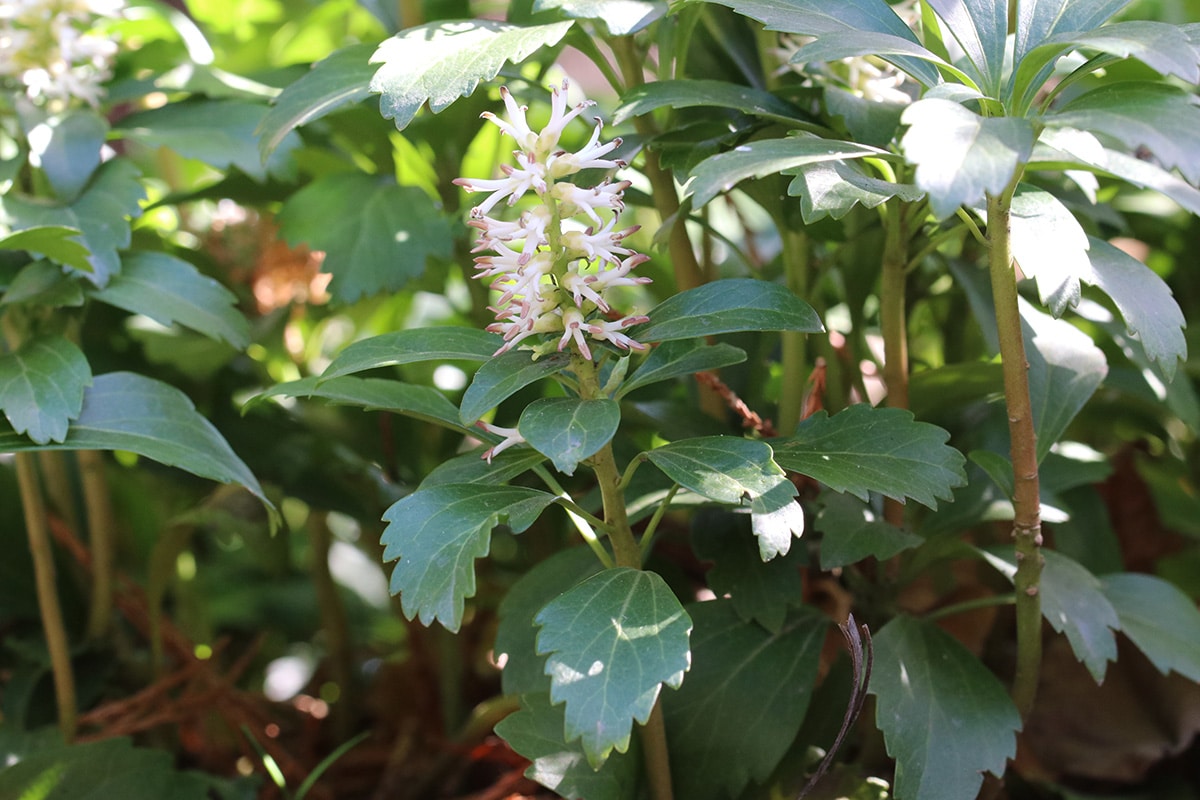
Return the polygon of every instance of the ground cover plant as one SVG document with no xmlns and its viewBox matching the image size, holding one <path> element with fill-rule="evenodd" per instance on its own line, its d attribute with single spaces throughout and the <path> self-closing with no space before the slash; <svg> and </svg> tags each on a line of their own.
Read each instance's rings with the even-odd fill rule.
<svg viewBox="0 0 1200 800">
<path fill-rule="evenodd" d="M 1200 234 L 1200 10 L 1194 3 L 1109 0 L 814 0 L 441 2 L 20 0 L 0 10 L 0 489 L 5 495 L 0 597 L 0 797 L 382 797 L 753 798 L 1194 797 L 1200 717 L 1200 521 L 1196 465 L 1200 410 L 1188 323 L 1200 301 L 1191 266 Z"/>
</svg>

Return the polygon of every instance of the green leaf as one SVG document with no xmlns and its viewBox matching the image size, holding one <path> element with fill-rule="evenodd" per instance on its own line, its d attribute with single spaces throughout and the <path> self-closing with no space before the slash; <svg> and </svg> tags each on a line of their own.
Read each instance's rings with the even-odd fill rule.
<svg viewBox="0 0 1200 800">
<path fill-rule="evenodd" d="M 923 542 L 922 538 L 878 518 L 862 501 L 844 494 L 825 493 L 820 497 L 821 509 L 813 526 L 824 534 L 820 544 L 820 563 L 823 570 L 830 570 L 846 566 L 870 557 L 885 560 L 904 550 L 917 546 Z"/>
<path fill-rule="evenodd" d="M 825 331 L 816 313 L 807 303 L 782 286 L 755 279 L 746 278 L 714 281 L 693 289 L 671 296 L 648 313 L 649 322 L 631 329 L 629 334 L 641 342 L 658 342 L 683 339 L 693 339 L 725 333 L 748 331 L 792 330 L 812 333 Z"/>
<path fill-rule="evenodd" d="M 457 631 L 461 625 L 466 598 L 474 596 L 476 589 L 474 561 L 488 554 L 493 527 L 506 523 L 515 534 L 526 530 L 555 499 L 554 495 L 526 488 L 472 484 L 444 484 L 420 488 L 391 506 L 382 517 L 388 523 L 381 540 L 385 547 L 383 561 L 399 560 L 390 580 L 391 593 L 401 595 L 402 611 L 409 620 L 419 617 L 422 624 L 429 625 L 436 619 L 450 631 Z"/>
<path fill-rule="evenodd" d="M 134 252 L 123 260 L 121 272 L 113 277 L 105 288 L 93 293 L 94 298 L 127 311 L 142 314 L 166 326 L 176 322 L 212 338 L 222 340 L 239 349 L 246 347 L 250 340 L 249 324 L 236 307 L 237 297 L 217 281 L 202 274 L 190 263 L 164 253 Z"/>
<path fill-rule="evenodd" d="M 45 259 L 39 259 L 28 264 L 20 269 L 0 296 L 0 306 L 18 304 L 25 304 L 55 308 L 83 306 L 85 299 L 83 289 L 74 274 L 65 274 L 60 266 Z"/>
<path fill-rule="evenodd" d="M 691 195 L 693 207 L 698 208 L 706 204 L 719 194 L 733 188 L 737 183 L 748 178 L 760 178 L 779 173 L 784 170 L 814 163 L 872 156 L 887 156 L 886 151 L 860 144 L 830 140 L 807 134 L 798 134 L 782 139 L 759 140 L 738 146 L 732 150 L 709 157 L 695 167 L 685 188 L 685 195 Z"/>
<path fill-rule="evenodd" d="M 465 392 L 461 403 L 460 418 L 463 424 L 472 425 L 485 414 L 516 392 L 532 383 L 560 372 L 570 364 L 570 356 L 565 353 L 556 353 L 533 360 L 532 354 L 525 350 L 512 350 L 489 360 L 477 371 L 471 384 Z"/>
<path fill-rule="evenodd" d="M 531 403 L 522 413 L 517 427 L 520 433 L 532 447 L 551 459 L 556 469 L 565 475 L 573 475 L 578 463 L 599 451 L 615 435 L 621 419 L 620 407 L 616 401 L 608 399 L 584 400 L 576 398 L 542 398 Z"/>
<path fill-rule="evenodd" d="M 654 82 L 633 87 L 622 96 L 621 104 L 613 113 L 613 124 L 618 125 L 630 118 L 640 116 L 662 107 L 675 109 L 701 106 L 733 109 L 748 114 L 791 124 L 809 118 L 802 110 L 768 92 L 723 81 L 708 80 L 679 79 Z"/>
<path fill-rule="evenodd" d="M 668 7 L 667 2 L 652 2 L 644 0 L 564 0 L 535 0 L 533 7 L 534 13 L 549 10 L 558 10 L 571 19 L 592 19 L 602 21 L 610 36 L 620 36 L 631 35 L 643 29 L 666 14 Z"/>
<path fill-rule="evenodd" d="M 310 71 L 286 87 L 274 100 L 258 127 L 260 158 L 265 162 L 293 130 L 323 117 L 344 106 L 360 102 L 370 96 L 369 82 L 377 69 L 368 62 L 374 47 L 368 44 L 355 44 L 337 51 L 313 65 Z"/>
<path fill-rule="evenodd" d="M 848 162 L 836 161 L 809 165 L 783 171 L 787 175 L 796 175 L 788 187 L 788 195 L 801 197 L 801 213 L 805 223 L 810 224 L 830 216 L 834 219 L 841 219 L 858 204 L 872 209 L 895 196 L 906 202 L 914 202 L 924 196 L 924 191 L 913 185 L 892 183 L 869 176 L 856 166 Z"/>
<path fill-rule="evenodd" d="M 170 103 L 160 108 L 139 112 L 124 118 L 117 124 L 117 132 L 124 137 L 151 147 L 166 147 L 187 158 L 195 159 L 221 170 L 235 167 L 257 181 L 264 182 L 269 176 L 290 177 L 295 173 L 295 164 L 290 154 L 301 145 L 298 136 L 287 133 L 265 164 L 259 152 L 258 128 L 264 123 L 268 108 L 263 104 L 233 99 L 195 100 L 183 103 Z"/>
<path fill-rule="evenodd" d="M 979 87 L 992 96 L 998 96 L 1004 64 L 1008 26 L 1008 0 L 927 0 L 958 42 L 982 79 Z"/>
<path fill-rule="evenodd" d="M 1193 681 L 1200 681 L 1200 612 L 1193 601 L 1172 584 L 1157 577 L 1145 574 L 1123 573 L 1105 576 L 1101 580 L 1102 590 L 1116 611 L 1122 632 L 1138 647 L 1163 675 L 1173 670 Z"/>
<path fill-rule="evenodd" d="M 802 421 L 793 436 L 772 441 L 776 462 L 786 469 L 810 476 L 839 492 L 849 492 L 865 502 L 873 491 L 902 502 L 909 498 L 935 509 L 939 500 L 952 500 L 952 488 L 965 485 L 964 456 L 946 443 L 950 434 L 934 425 L 915 421 L 911 413 L 902 409 L 874 407 L 857 403 L 831 417 L 822 411 Z"/>
<path fill-rule="evenodd" d="M 793 613 L 783 628 L 773 635 L 754 623 L 743 621 L 728 601 L 718 600 L 688 605 L 695 627 L 692 637 L 692 668 L 680 689 L 663 697 L 664 721 L 668 731 L 675 795 L 693 800 L 714 800 L 738 796 L 751 782 L 764 784 L 788 751 L 804 719 L 816 681 L 821 649 L 829 622 L 810 607 Z"/>
<path fill-rule="evenodd" d="M 1165 76 L 1177 76 L 1192 85 L 1200 81 L 1200 50 L 1196 49 L 1182 26 L 1162 22 L 1143 20 L 1131 20 L 1113 23 L 1084 33 L 1060 35 L 1054 39 L 1068 40 L 1073 44 L 1124 58 L 1135 58 Z"/>
<path fill-rule="evenodd" d="M 616 400 L 647 385 L 702 371 L 713 370 L 745 361 L 746 353 L 742 350 L 727 344 L 706 345 L 702 341 L 676 340 L 663 343 L 653 349 L 631 377 L 621 384 L 616 394 Z"/>
<path fill-rule="evenodd" d="M 916 80 L 928 87 L 937 85 L 937 78 L 931 81 L 928 76 L 928 62 L 954 75 L 965 83 L 974 86 L 975 80 L 921 45 L 906 38 L 887 33 L 855 31 L 840 31 L 823 34 L 816 40 L 801 47 L 792 56 L 790 63 L 833 62 L 848 58 L 871 55 L 893 62 Z"/>
<path fill-rule="evenodd" d="M 569 800 L 625 800 L 639 796 L 638 788 L 642 773 L 641 760 L 636 752 L 612 754 L 599 769 L 594 770 L 587 761 L 581 743 L 564 743 L 565 712 L 562 706 L 551 705 L 548 691 L 521 695 L 521 708 L 498 723 L 494 729 L 516 752 L 531 762 L 524 775 Z"/>
<path fill-rule="evenodd" d="M 1090 337 L 1066 321 L 1053 319 L 1021 299 L 1020 309 L 1029 365 L 1029 382 L 1039 461 L 1044 458 L 1102 382 L 1107 373 L 1107 365 L 1103 352 L 1097 348 Z"/>
<path fill-rule="evenodd" d="M 293 245 L 304 243 L 327 254 L 322 269 L 333 275 L 329 290 L 340 300 L 348 302 L 383 291 L 397 290 L 424 273 L 429 257 L 450 258 L 453 238 L 448 222 L 434 202 L 422 190 L 359 173 L 335 173 L 318 179 L 294 194 L 285 202 L 278 216 L 281 234 Z"/>
<path fill-rule="evenodd" d="M 983 201 L 985 193 L 999 194 L 1007 187 L 1016 172 L 1031 156 L 1034 137 L 1029 120 L 1006 117 L 984 118 L 949 99 L 929 98 L 912 103 L 903 113 L 902 122 L 910 126 L 901 141 L 901 148 L 907 160 L 916 166 L 916 184 L 928 194 L 931 209 L 939 220 L 950 216 L 962 205 L 974 205 Z"/>
<path fill-rule="evenodd" d="M 705 576 L 708 587 L 719 597 L 730 596 L 734 609 L 743 620 L 756 622 L 775 635 L 781 631 L 789 609 L 803 603 L 802 583 L 796 556 L 800 554 L 799 548 L 787 557 L 763 561 L 756 539 L 745 524 L 745 515 L 732 513 L 723 509 L 705 509 L 693 515 L 691 539 L 693 549 L 698 559 L 714 562 Z"/>
<path fill-rule="evenodd" d="M 85 272 L 90 272 L 92 268 L 88 260 L 89 250 L 78 240 L 82 232 L 76 228 L 54 225 L 28 227 L 0 238 L 0 250 L 24 251 L 76 269 Z"/>
<path fill-rule="evenodd" d="M 85 393 L 81 413 L 72 423 L 64 442 L 33 446 L 24 436 L 0 429 L 0 453 L 36 450 L 122 450 L 136 453 L 169 466 L 178 467 L 195 475 L 224 483 L 239 483 L 266 503 L 266 499 L 256 479 L 213 425 L 197 412 L 188 397 L 173 387 L 134 373 L 116 372 L 95 377 L 92 385 Z"/>
<path fill-rule="evenodd" d="M 367 410 L 387 410 L 442 425 L 455 430 L 473 434 L 478 432 L 459 421 L 458 409 L 440 392 L 432 387 L 409 384 L 389 379 L 344 377 L 322 380 L 313 375 L 299 380 L 278 384 L 252 398 L 247 404 L 247 408 L 273 397 L 302 397 L 319 398 L 333 403 L 359 406 Z"/>
<path fill-rule="evenodd" d="M 1118 614 L 1103 592 L 1101 581 L 1085 568 L 1065 555 L 1047 549 L 1043 551 L 1044 563 L 1039 589 L 1042 614 L 1055 631 L 1065 634 L 1076 656 L 1086 667 L 1099 685 L 1104 679 L 1108 662 L 1117 660 L 1117 645 L 1114 631 L 1120 627 Z M 987 561 L 1011 581 L 1015 575 L 1017 567 L 1014 553 L 1007 547 L 1002 553 L 984 552 Z"/>
<path fill-rule="evenodd" d="M 1010 78 L 1010 84 L 1017 98 L 1032 98 L 1053 71 L 1054 62 L 1072 48 L 1061 43 L 1059 38 L 1068 39 L 1073 32 L 1091 33 L 1131 1 L 1129 0 L 1024 0 L 1017 11 L 1014 63 L 1017 67 Z"/>
<path fill-rule="evenodd" d="M 37 444 L 44 445 L 52 441 L 60 444 L 67 435 L 69 422 L 80 414 L 85 390 L 92 382 L 91 369 L 82 351 L 67 339 L 55 336 L 44 336 L 24 343 L 18 350 L 0 355 L 0 408 L 16 433 L 26 435 Z"/>
<path fill-rule="evenodd" d="M 1129 81 L 1101 86 L 1075 98 L 1045 118 L 1046 125 L 1076 128 L 1106 135 L 1121 142 L 1132 150 L 1145 145 L 1164 166 L 1178 168 L 1185 179 L 1193 184 L 1200 182 L 1200 104 L 1190 92 L 1164 83 Z"/>
<path fill-rule="evenodd" d="M 535 617 L 545 605 L 577 584 L 601 571 L 603 566 L 588 546 L 578 546 L 561 550 L 533 567 L 514 584 L 500 603 L 494 650 L 497 659 L 503 658 L 502 687 L 505 694 L 512 695 L 550 691 L 550 678 L 544 670 L 545 658 L 537 654 Z M 563 728 L 560 722 L 557 734 L 561 740 Z"/>
<path fill-rule="evenodd" d="M 767 29 L 818 37 L 823 34 L 844 32 L 883 33 L 906 39 L 919 44 L 916 37 L 908 27 L 883 0 L 720 0 L 721 4 L 732 8 L 739 13 L 763 22 Z M 928 86 L 938 83 L 937 71 L 923 62 L 897 58 L 897 65 L 918 77 Z"/>
<path fill-rule="evenodd" d="M 439 113 L 461 96 L 471 95 L 480 81 L 493 79 L 505 62 L 519 63 L 540 48 L 557 43 L 574 23 L 570 21 L 527 27 L 520 27 L 487 19 L 432 23 L 404 31 L 383 42 L 369 61 L 381 65 L 370 82 L 370 91 L 381 94 L 380 104 L 383 117 L 394 120 L 398 129 L 404 129 L 427 100 L 432 113 Z"/>
<path fill-rule="evenodd" d="M 83 273 L 96 285 L 101 286 L 121 268 L 118 251 L 130 245 L 129 216 L 140 215 L 140 201 L 146 197 L 139 180 L 140 171 L 130 160 L 116 157 L 100 166 L 87 189 L 69 205 L 52 205 L 29 201 L 12 195 L 0 198 L 0 222 L 16 230 L 45 226 L 61 226 L 81 231 L 80 237 L 89 254 L 90 272 Z"/>
<path fill-rule="evenodd" d="M 0 770 L 0 797 L 27 800 L 105 800 L 112 798 L 127 800 L 158 800 L 169 797 L 173 800 L 205 800 L 209 797 L 207 780 L 201 775 L 175 771 L 170 753 L 160 750 L 133 747 L 130 739 L 121 737 L 67 746 L 57 739 L 51 744 L 43 742 Z M 11 755 L 9 748 L 4 748 L 6 755 Z"/>
<path fill-rule="evenodd" d="M 1081 296 L 1080 280 L 1091 272 L 1088 254 L 1089 238 L 1074 216 L 1055 196 L 1041 189 L 1022 183 L 1013 196 L 1010 219 L 1012 257 L 1019 263 L 1023 274 L 1036 279 L 1040 299 L 1056 317 L 1061 316 L 1067 308 L 1076 306 Z"/>
<path fill-rule="evenodd" d="M 101 153 L 109 128 L 107 120 L 95 111 L 90 109 L 69 111 L 61 116 L 50 117 L 30 131 L 31 161 L 42 170 L 57 196 L 64 200 L 74 199 L 83 189 L 101 162 Z"/>
<path fill-rule="evenodd" d="M 551 677 L 551 700 L 556 704 L 565 702 L 565 741 L 581 740 L 583 750 L 593 769 L 601 766 L 614 748 L 621 752 L 628 751 L 633 722 L 646 723 L 664 683 L 678 689 L 690 664 L 689 635 L 693 623 L 663 579 L 656 573 L 618 566 L 587 579 L 550 602 L 534 619 L 541 628 L 537 638 L 537 652 L 549 656 L 545 670 Z"/>
<path fill-rule="evenodd" d="M 874 636 L 874 670 L 868 691 L 877 697 L 876 724 L 883 733 L 888 752 L 896 761 L 894 792 L 897 800 L 958 800 L 977 795 L 985 771 L 1002 776 L 1007 760 L 1017 752 L 1014 732 L 1022 726 L 1018 712 L 996 677 L 959 643 L 933 624 L 901 616 L 891 621 Z"/>
<path fill-rule="evenodd" d="M 495 455 L 489 460 L 482 457 L 485 448 L 478 448 L 442 462 L 427 475 L 421 483 L 422 487 L 450 483 L 485 483 L 494 484 L 505 483 L 545 461 L 545 456 L 531 448 L 512 448 Z M 477 438 L 488 439 L 491 435 L 479 429 L 474 429 L 471 434 Z M 495 436 L 491 441 L 499 442 L 500 436 Z"/>
<path fill-rule="evenodd" d="M 1101 239 L 1089 237 L 1091 246 L 1089 253 L 1091 271 L 1086 280 L 1105 292 L 1118 308 L 1130 333 L 1135 334 L 1149 359 L 1158 363 L 1167 379 L 1173 379 L 1179 362 L 1187 359 L 1187 342 L 1182 331 L 1187 322 L 1167 283 L 1147 266 L 1122 250 Z"/>
<path fill-rule="evenodd" d="M 850 134 L 851 140 L 864 144 L 886 148 L 892 141 L 900 125 L 900 118 L 907 103 L 903 104 L 866 98 L 832 85 L 825 85 L 824 90 L 824 100 L 828 114 L 832 117 L 840 118 L 843 126 Z M 785 170 L 785 174 L 794 174 L 797 170 Z"/>
<path fill-rule="evenodd" d="M 446 326 L 405 330 L 379 335 L 352 343 L 337 355 L 322 374 L 321 381 L 381 367 L 437 360 L 487 361 L 504 342 L 499 336 L 478 329 Z"/>
</svg>

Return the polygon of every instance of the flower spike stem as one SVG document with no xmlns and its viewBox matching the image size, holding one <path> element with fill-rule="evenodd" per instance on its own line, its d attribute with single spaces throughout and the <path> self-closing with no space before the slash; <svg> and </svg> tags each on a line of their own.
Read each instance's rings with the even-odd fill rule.
<svg viewBox="0 0 1200 800">
<path fill-rule="evenodd" d="M 1004 387 L 1011 442 L 1010 451 L 1014 473 L 1014 536 L 1016 549 L 1017 569 L 1014 581 L 1016 591 L 1017 665 L 1012 687 L 1012 697 L 1022 719 L 1027 719 L 1035 701 L 1042 656 L 1042 619 L 1039 590 L 1042 567 L 1038 458 L 1028 379 L 1028 370 L 1019 311 L 1016 278 L 1011 252 L 1010 231 L 1011 202 L 1016 183 L 1015 179 L 1000 196 L 988 196 L 986 233 L 989 245 L 989 264 L 1003 369 Z"/>
</svg>

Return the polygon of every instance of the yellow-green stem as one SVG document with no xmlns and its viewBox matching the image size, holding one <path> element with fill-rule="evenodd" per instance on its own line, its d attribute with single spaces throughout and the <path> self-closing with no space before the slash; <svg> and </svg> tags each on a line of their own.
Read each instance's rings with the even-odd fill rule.
<svg viewBox="0 0 1200 800">
<path fill-rule="evenodd" d="M 108 485 L 105 474 L 104 460 L 100 452 L 91 450 L 80 450 L 76 454 L 84 496 L 89 542 L 92 558 L 92 579 L 88 635 L 93 640 L 103 639 L 109 629 L 113 605 L 114 581 L 115 519 Z"/>
<path fill-rule="evenodd" d="M 884 345 L 884 379 L 887 390 L 887 403 L 889 407 L 907 409 L 909 405 L 909 364 L 906 319 L 906 268 L 909 238 L 904 205 L 898 200 L 893 200 L 887 204 L 885 220 L 885 243 L 882 261 L 880 297 L 881 326 Z M 893 525 L 902 526 L 904 522 L 904 506 L 896 499 L 886 498 L 884 505 L 884 518 Z"/>
<path fill-rule="evenodd" d="M 60 731 L 67 742 L 74 738 L 77 725 L 76 695 L 68 641 L 57 592 L 55 568 L 47 515 L 41 490 L 39 486 L 35 460 L 30 453 L 16 453 L 15 458 L 17 475 L 34 570 L 39 607 L 51 662 L 56 698 Z"/>
<path fill-rule="evenodd" d="M 782 378 L 777 427 L 781 435 L 792 435 L 800 419 L 804 398 L 807 374 L 807 334 L 795 331 L 786 331 L 781 334 L 781 356 Z M 808 236 L 803 230 L 792 230 L 784 229 L 782 233 L 783 250 L 782 255 L 787 286 L 798 297 L 807 301 L 809 292 L 810 250 Z"/>
<path fill-rule="evenodd" d="M 1041 663 L 1042 629 L 1039 589 L 1042 566 L 1038 458 L 1028 379 L 1028 369 L 1018 303 L 1017 281 L 1012 259 L 1010 236 L 1010 216 L 1015 181 L 1001 196 L 988 196 L 986 233 L 989 244 L 989 264 L 1002 361 L 1005 395 L 1011 441 L 1010 449 L 1014 478 L 1014 536 L 1016 548 L 1017 570 L 1014 579 L 1016 594 L 1017 664 L 1012 687 L 1014 702 L 1023 719 L 1027 718 L 1035 702 Z"/>
</svg>

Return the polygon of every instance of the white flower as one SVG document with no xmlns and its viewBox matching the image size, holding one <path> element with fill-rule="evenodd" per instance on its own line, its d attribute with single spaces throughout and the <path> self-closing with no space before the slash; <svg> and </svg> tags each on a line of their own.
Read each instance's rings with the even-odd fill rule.
<svg viewBox="0 0 1200 800">
<path fill-rule="evenodd" d="M 476 423 L 478 427 L 490 433 L 504 437 L 503 440 L 484 452 L 482 456 L 490 465 L 492 458 L 513 445 L 525 443 L 525 439 L 516 429 L 493 425 L 480 421 Z"/>
<path fill-rule="evenodd" d="M 103 93 L 102 85 L 111 75 L 111 63 L 117 52 L 117 44 L 110 38 L 89 32 L 99 16 L 117 16 L 124 7 L 124 0 L 5 0 L 0 7 L 0 79 L 6 76 L 20 82 L 30 100 L 65 105 L 75 98 L 97 106 Z"/>
</svg>

